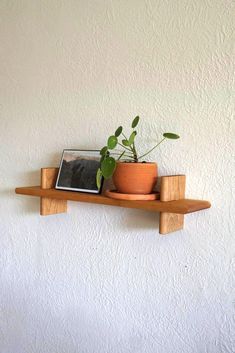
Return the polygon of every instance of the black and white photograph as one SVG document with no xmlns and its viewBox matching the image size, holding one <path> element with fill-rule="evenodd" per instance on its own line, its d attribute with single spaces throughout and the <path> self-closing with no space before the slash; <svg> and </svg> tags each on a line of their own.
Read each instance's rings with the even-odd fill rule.
<svg viewBox="0 0 235 353">
<path fill-rule="evenodd" d="M 56 189 L 68 190 L 75 191 L 93 193 L 100 193 L 102 186 L 99 190 L 96 184 L 96 175 L 97 171 L 100 166 L 100 156 L 99 151 L 95 150 L 64 150 L 62 156 L 61 162 L 57 179 L 56 184 Z"/>
</svg>

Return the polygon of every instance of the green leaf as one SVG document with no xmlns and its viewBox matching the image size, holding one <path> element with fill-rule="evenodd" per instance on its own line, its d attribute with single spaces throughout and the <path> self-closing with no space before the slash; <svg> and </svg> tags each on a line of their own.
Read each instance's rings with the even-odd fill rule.
<svg viewBox="0 0 235 353">
<path fill-rule="evenodd" d="M 109 150 L 108 152 L 107 150 L 106 154 L 102 155 L 100 159 L 100 162 L 101 164 L 103 160 L 107 158 L 110 154 Z"/>
<path fill-rule="evenodd" d="M 132 122 L 132 123 L 131 127 L 134 128 L 138 125 L 140 117 L 139 119 L 139 116 L 136 116 Z"/>
<path fill-rule="evenodd" d="M 96 179 L 97 188 L 100 189 L 101 185 L 102 176 L 102 172 L 100 168 L 97 170 Z"/>
<path fill-rule="evenodd" d="M 176 139 L 180 138 L 180 136 L 176 134 L 172 133 L 164 133 L 163 136 L 168 139 Z"/>
<path fill-rule="evenodd" d="M 122 134 L 123 127 L 121 126 L 119 126 L 115 132 L 115 136 L 117 137 L 120 136 L 121 132 Z"/>
<path fill-rule="evenodd" d="M 137 132 L 135 131 L 133 131 L 129 138 L 129 145 L 132 145 L 134 141 L 135 137 L 137 134 Z"/>
<path fill-rule="evenodd" d="M 108 140 L 107 144 L 109 149 L 114 149 L 116 146 L 118 141 L 116 136 L 114 135 L 113 135 L 109 137 Z"/>
<path fill-rule="evenodd" d="M 129 141 L 125 139 L 123 141 L 122 139 L 122 144 L 125 146 L 129 146 Z"/>
<path fill-rule="evenodd" d="M 116 166 L 116 162 L 114 158 L 112 157 L 107 157 L 101 164 L 101 168 L 102 174 L 106 180 L 112 176 Z"/>
<path fill-rule="evenodd" d="M 108 149 L 107 145 L 106 147 L 105 145 L 100 151 L 100 155 L 103 155 L 101 156 L 105 155 Z"/>
</svg>

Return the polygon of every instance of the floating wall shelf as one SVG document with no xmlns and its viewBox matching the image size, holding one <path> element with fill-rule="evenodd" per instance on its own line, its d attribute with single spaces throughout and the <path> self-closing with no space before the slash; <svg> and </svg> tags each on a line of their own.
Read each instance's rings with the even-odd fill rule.
<svg viewBox="0 0 235 353">
<path fill-rule="evenodd" d="M 104 195 L 93 194 L 58 190 L 54 188 L 56 179 L 58 172 L 58 168 L 42 168 L 41 173 L 41 186 L 23 187 L 16 188 L 15 191 L 18 194 L 40 197 L 40 214 L 43 216 L 67 212 L 67 201 L 85 202 L 105 205 L 147 210 L 147 211 L 160 212 L 160 223 L 159 230 L 160 234 L 165 234 L 179 230 L 183 228 L 184 220 L 184 215 L 190 213 L 210 208 L 210 202 L 201 200 L 184 199 L 186 178 L 184 175 L 166 176 L 161 177 L 160 200 L 150 201 L 133 201 L 112 199 Z"/>
</svg>

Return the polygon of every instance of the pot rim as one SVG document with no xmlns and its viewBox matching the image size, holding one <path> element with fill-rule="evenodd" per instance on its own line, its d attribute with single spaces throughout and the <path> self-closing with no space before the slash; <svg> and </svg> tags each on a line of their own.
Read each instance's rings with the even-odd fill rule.
<svg viewBox="0 0 235 353">
<path fill-rule="evenodd" d="M 116 161 L 117 164 L 130 165 L 157 165 L 157 163 L 155 162 L 132 162 L 124 161 L 126 162 L 122 161 Z"/>
</svg>

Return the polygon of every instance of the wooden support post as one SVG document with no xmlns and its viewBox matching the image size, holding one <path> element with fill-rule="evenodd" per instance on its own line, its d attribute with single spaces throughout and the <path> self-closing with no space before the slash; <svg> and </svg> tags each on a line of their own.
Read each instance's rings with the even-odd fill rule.
<svg viewBox="0 0 235 353">
<path fill-rule="evenodd" d="M 40 204 L 40 215 L 44 216 L 49 215 L 51 215 L 61 213 L 66 213 L 67 211 L 67 201 L 65 200 L 61 200 L 44 197 L 41 197 Z M 58 168 L 42 168 L 41 171 L 41 188 L 44 189 L 53 189 L 55 186 L 56 180 L 58 173 Z"/>
<path fill-rule="evenodd" d="M 177 200 L 184 199 L 185 197 L 186 175 L 175 175 L 173 176 L 164 176 L 161 178 L 160 201 L 164 202 Z M 160 234 L 167 234 L 178 230 L 183 229 L 184 221 L 184 215 L 180 214 L 173 213 L 161 212 L 160 215 L 160 221 L 159 230 Z"/>
</svg>

